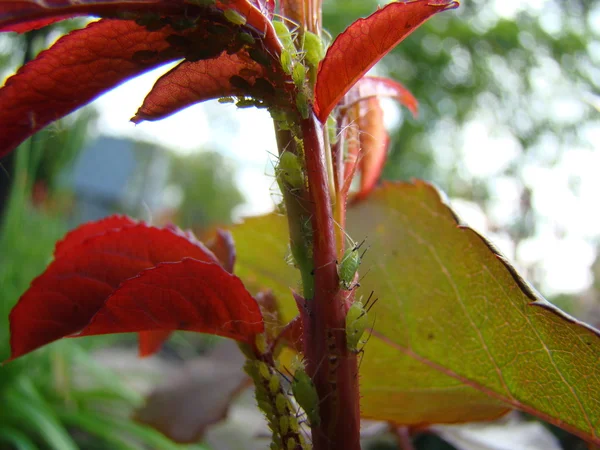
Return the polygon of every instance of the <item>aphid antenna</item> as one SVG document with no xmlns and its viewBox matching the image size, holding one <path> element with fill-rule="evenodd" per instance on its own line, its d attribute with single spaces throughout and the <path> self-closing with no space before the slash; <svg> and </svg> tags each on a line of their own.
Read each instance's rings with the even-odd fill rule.
<svg viewBox="0 0 600 450">
<path fill-rule="evenodd" d="M 365 350 L 364 350 L 366 345 L 370 339 L 371 339 L 376 319 L 376 315 L 373 319 L 373 322 L 371 328 L 369 328 L 369 333 L 368 337 L 361 343 L 363 344 L 360 349 L 357 353 L 357 359 L 359 354 L 361 355 L 359 363 L 357 370 L 357 377 L 360 372 L 360 368 L 363 360 L 364 358 Z"/>
<path fill-rule="evenodd" d="M 321 268 L 329 266 L 331 264 L 338 264 L 338 260 L 336 259 L 335 259 L 331 261 L 313 269 L 311 272 L 311 275 L 314 275 L 316 270 L 321 269 Z"/>
<path fill-rule="evenodd" d="M 364 305 L 366 312 L 369 313 L 373 306 L 378 302 L 379 298 L 380 297 L 374 298 L 376 299 L 371 302 L 371 298 L 373 294 L 373 290 L 367 301 Z"/>
<path fill-rule="evenodd" d="M 345 230 L 335 219 L 336 218 L 332 218 L 332 219 L 334 223 L 342 232 L 353 248 L 353 250 L 357 250 L 361 248 L 365 243 L 367 239 L 366 237 L 359 243 L 355 242 Z M 365 252 L 361 255 L 361 259 L 362 257 Z M 366 251 L 368 248 L 364 250 Z"/>
<path fill-rule="evenodd" d="M 276 368 L 275 370 L 279 373 L 279 375 L 283 377 L 290 385 L 291 383 L 291 381 L 283 372 Z M 294 376 L 290 373 L 289 368 L 288 370 L 286 366 L 285 370 L 288 372 L 288 376 L 289 375 L 293 377 Z"/>
<path fill-rule="evenodd" d="M 299 29 L 300 27 L 300 25 L 296 22 L 289 18 L 279 14 L 274 13 L 272 18 L 276 18 L 280 20 L 285 23 L 286 22 L 294 26 L 295 30 Z M 292 32 L 292 30 L 289 31 Z"/>
</svg>

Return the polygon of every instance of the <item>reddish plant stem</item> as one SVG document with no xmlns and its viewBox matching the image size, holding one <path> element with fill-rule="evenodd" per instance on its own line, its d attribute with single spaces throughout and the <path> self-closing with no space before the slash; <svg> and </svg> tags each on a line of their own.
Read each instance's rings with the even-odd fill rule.
<svg viewBox="0 0 600 450">
<path fill-rule="evenodd" d="M 336 260 L 337 256 L 335 229 L 328 186 L 327 171 L 325 164 L 325 149 L 323 143 L 323 128 L 313 114 L 301 123 L 303 136 L 307 175 L 312 211 L 314 278 L 315 294 L 313 299 L 307 299 L 307 312 L 304 316 L 308 322 L 304 324 L 304 347 L 308 373 L 312 376 L 320 399 L 319 407 L 321 424 L 312 426 L 313 449 L 317 450 L 332 449 L 360 450 L 360 418 L 357 359 L 355 354 L 346 349 L 345 318 L 349 303 L 355 292 L 340 289 Z"/>
</svg>

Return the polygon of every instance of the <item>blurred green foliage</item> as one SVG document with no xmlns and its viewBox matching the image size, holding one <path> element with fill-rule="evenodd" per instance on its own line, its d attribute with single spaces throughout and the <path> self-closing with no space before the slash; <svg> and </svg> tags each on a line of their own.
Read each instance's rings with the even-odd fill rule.
<svg viewBox="0 0 600 450">
<path fill-rule="evenodd" d="M 171 165 L 171 183 L 180 187 L 182 195 L 182 201 L 178 208 L 176 215 L 178 225 L 186 228 L 193 227 L 197 229 L 203 229 L 216 225 L 223 225 L 231 223 L 231 214 L 233 209 L 244 202 L 244 198 L 234 181 L 234 167 L 224 156 L 215 152 L 203 152 L 184 156 L 174 156 Z"/>
</svg>

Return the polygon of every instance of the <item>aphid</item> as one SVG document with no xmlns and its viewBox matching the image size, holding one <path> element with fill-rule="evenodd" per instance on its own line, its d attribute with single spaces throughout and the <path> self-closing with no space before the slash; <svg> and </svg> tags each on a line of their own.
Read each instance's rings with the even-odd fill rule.
<svg viewBox="0 0 600 450">
<path fill-rule="evenodd" d="M 272 24 L 279 39 L 284 49 L 291 53 L 295 52 L 295 47 L 293 41 L 293 36 L 291 32 L 285 24 L 281 21 L 273 21 Z"/>
<path fill-rule="evenodd" d="M 252 45 L 256 42 L 253 36 L 250 34 L 246 32 L 240 32 L 238 35 L 239 39 L 243 42 L 247 44 Z"/>
<path fill-rule="evenodd" d="M 278 178 L 282 180 L 294 189 L 301 189 L 304 185 L 304 176 L 299 157 L 293 153 L 287 151 L 282 153 L 279 159 L 279 163 L 276 170 Z"/>
<path fill-rule="evenodd" d="M 283 47 L 280 58 L 281 67 L 289 76 L 292 72 L 297 52 L 294 42 L 294 37 L 286 25 L 280 21 L 274 21 L 273 24 L 275 31 Z"/>
<path fill-rule="evenodd" d="M 371 302 L 373 291 L 364 305 L 360 300 L 354 302 L 349 308 L 345 319 L 346 329 L 346 342 L 348 350 L 354 353 L 359 353 L 358 346 L 363 335 L 369 323 L 368 313 L 373 306 L 377 301 L 377 299 Z"/>
<path fill-rule="evenodd" d="M 218 99 L 218 102 L 223 104 L 230 103 L 234 103 L 235 101 L 233 97 L 227 96 L 229 97 L 222 97 Z"/>
<path fill-rule="evenodd" d="M 305 58 L 308 63 L 310 67 L 314 68 L 318 67 L 319 63 L 325 56 L 325 52 L 322 40 L 319 36 L 309 31 L 305 31 L 303 37 L 303 48 L 305 52 Z"/>
<path fill-rule="evenodd" d="M 241 14 L 235 10 L 233 9 L 227 9 L 223 11 L 224 16 L 226 20 L 235 25 L 245 25 L 246 23 L 246 18 Z"/>
<path fill-rule="evenodd" d="M 320 424 L 319 405 L 319 398 L 314 384 L 311 378 L 306 372 L 302 363 L 297 363 L 292 382 L 292 391 L 296 400 L 305 412 L 307 416 L 311 426 L 317 426 Z"/>
<path fill-rule="evenodd" d="M 293 67 L 292 74 L 292 78 L 294 82 L 295 85 L 300 89 L 303 87 L 306 79 L 306 69 L 304 65 L 300 63 L 296 63 Z"/>
<path fill-rule="evenodd" d="M 341 287 L 346 290 L 350 290 L 354 287 L 353 284 L 354 279 L 361 262 L 363 254 L 359 254 L 359 250 L 364 243 L 364 241 L 359 244 L 353 246 L 353 247 L 346 250 L 338 267 L 338 274 Z"/>
<path fill-rule="evenodd" d="M 303 92 L 305 91 L 300 90 L 297 94 L 295 103 L 298 110 L 303 120 L 304 119 L 308 119 L 309 115 L 309 105 L 307 95 Z"/>
<path fill-rule="evenodd" d="M 290 416 L 284 416 L 286 415 L 279 417 L 279 426 L 280 432 L 282 435 L 286 435 L 290 429 Z"/>
</svg>

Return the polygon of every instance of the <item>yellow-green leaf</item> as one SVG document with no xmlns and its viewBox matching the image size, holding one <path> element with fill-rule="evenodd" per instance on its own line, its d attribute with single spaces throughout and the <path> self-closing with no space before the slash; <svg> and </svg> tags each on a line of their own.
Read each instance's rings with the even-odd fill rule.
<svg viewBox="0 0 600 450">
<path fill-rule="evenodd" d="M 379 301 L 369 314 L 375 322 L 373 335 L 366 346 L 361 368 L 361 411 L 364 416 L 410 425 L 457 422 L 491 419 L 511 408 L 521 409 L 595 442 L 599 442 L 600 420 L 600 340 L 596 331 L 567 316 L 539 297 L 491 247 L 487 242 L 471 229 L 459 226 L 455 217 L 434 188 L 422 182 L 411 184 L 389 184 L 378 190 L 367 200 L 349 211 L 348 224 L 353 240 L 365 239 L 369 248 L 359 271 L 365 275 L 359 293 L 366 296 L 373 290 Z M 244 272 L 267 285 L 270 276 L 276 281 L 271 285 L 280 296 L 296 278 L 290 268 L 281 269 L 286 244 L 279 241 L 287 233 L 284 220 L 272 215 L 249 222 L 255 233 L 235 233 Z M 289 295 L 280 298 L 292 312 Z M 250 243 L 243 243 L 241 234 L 252 238 Z"/>
</svg>

